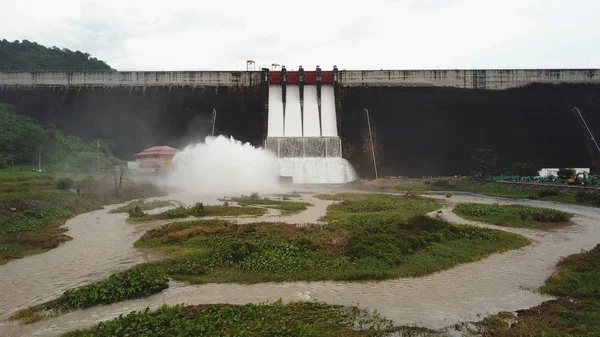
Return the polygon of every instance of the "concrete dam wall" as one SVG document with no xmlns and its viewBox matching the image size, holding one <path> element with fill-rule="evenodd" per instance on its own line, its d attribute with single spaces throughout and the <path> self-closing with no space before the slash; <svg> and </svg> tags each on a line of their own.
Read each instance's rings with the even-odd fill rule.
<svg viewBox="0 0 600 337">
<path fill-rule="evenodd" d="M 364 109 L 369 109 L 375 146 L 381 175 L 421 175 L 466 174 L 471 166 L 470 157 L 477 146 L 496 148 L 501 166 L 506 166 L 515 161 L 531 161 L 546 165 L 589 167 L 591 161 L 583 131 L 570 111 L 574 105 L 582 110 L 593 132 L 600 130 L 600 69 L 576 70 L 403 70 L 322 72 L 323 80 L 334 82 L 338 133 L 342 143 L 342 152 L 361 176 L 372 175 L 372 164 L 368 144 L 368 129 Z M 154 145 L 182 146 L 191 141 L 201 139 L 211 132 L 213 109 L 217 110 L 216 133 L 234 136 L 239 140 L 262 146 L 267 136 L 268 114 L 268 84 L 277 78 L 277 72 L 224 72 L 109 72 L 87 73 L 68 72 L 44 73 L 0 73 L 0 101 L 15 105 L 19 113 L 56 125 L 67 132 L 89 140 L 99 137 L 113 140 L 117 145 L 117 154 L 126 158 L 144 148 Z M 314 72 L 306 72 L 305 81 L 314 81 Z M 288 81 L 299 81 L 292 72 Z"/>
</svg>

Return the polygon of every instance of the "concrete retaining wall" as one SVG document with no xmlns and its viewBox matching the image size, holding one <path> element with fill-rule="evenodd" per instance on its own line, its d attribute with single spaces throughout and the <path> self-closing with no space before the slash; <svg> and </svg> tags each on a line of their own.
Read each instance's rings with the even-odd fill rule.
<svg viewBox="0 0 600 337">
<path fill-rule="evenodd" d="M 339 71 L 338 83 L 343 86 L 392 87 L 444 87 L 497 90 L 521 87 L 534 83 L 555 84 L 600 84 L 600 69 L 541 70 L 390 70 L 368 71 Z M 261 84 L 261 72 L 202 71 L 198 72 L 185 71 L 181 72 L 0 72 L 0 88 L 11 87 L 20 87 L 24 88 L 37 87 L 163 87 L 179 86 L 192 87 L 215 86 L 255 86 Z"/>
<path fill-rule="evenodd" d="M 179 86 L 192 87 L 215 86 L 252 86 L 260 84 L 260 72 L 195 71 L 184 71 L 182 72 L 0 72 L 0 87 L 60 87 L 138 87 L 162 87 Z"/>
<path fill-rule="evenodd" d="M 534 83 L 557 84 L 567 83 L 572 84 L 600 84 L 600 69 L 543 70 L 538 70 L 392 70 L 370 71 L 340 71 L 338 82 L 343 86 L 379 86 L 394 87 L 401 86 L 414 87 L 423 86 L 446 87 L 477 89 L 500 90 L 525 86 Z"/>
</svg>

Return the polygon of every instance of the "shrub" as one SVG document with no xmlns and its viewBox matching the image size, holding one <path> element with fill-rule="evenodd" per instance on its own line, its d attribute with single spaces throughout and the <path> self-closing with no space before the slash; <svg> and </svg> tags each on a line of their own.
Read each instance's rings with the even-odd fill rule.
<svg viewBox="0 0 600 337">
<path fill-rule="evenodd" d="M 63 178 L 59 179 L 57 184 L 57 188 L 63 190 L 71 189 L 74 185 L 74 181 L 72 179 L 68 178 Z"/>
<path fill-rule="evenodd" d="M 435 181 L 430 185 L 440 188 L 452 188 L 453 186 L 453 185 L 449 179 L 439 179 Z"/>
<path fill-rule="evenodd" d="M 140 218 L 146 216 L 146 213 L 142 211 L 142 208 L 138 205 L 132 208 L 134 209 L 129 209 L 128 212 L 129 216 L 133 218 Z"/>
<path fill-rule="evenodd" d="M 452 197 L 453 194 L 451 192 L 447 192 L 445 195 L 447 199 L 448 198 Z"/>
<path fill-rule="evenodd" d="M 576 201 L 581 203 L 594 205 L 595 206 L 600 206 L 600 194 L 596 193 L 590 193 L 584 190 L 580 190 L 576 195 Z"/>
<path fill-rule="evenodd" d="M 556 190 L 550 189 L 543 189 L 538 192 L 538 196 L 541 198 L 547 197 L 558 196 L 559 196 L 560 193 Z"/>
</svg>

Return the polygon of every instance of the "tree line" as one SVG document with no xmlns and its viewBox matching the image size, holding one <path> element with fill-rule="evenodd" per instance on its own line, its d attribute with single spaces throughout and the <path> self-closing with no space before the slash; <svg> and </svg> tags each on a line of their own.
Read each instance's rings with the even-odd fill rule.
<svg viewBox="0 0 600 337">
<path fill-rule="evenodd" d="M 53 125 L 42 125 L 36 120 L 17 114 L 14 106 L 0 103 L 0 168 L 18 165 L 29 165 L 38 166 L 41 160 L 42 167 L 46 168 L 50 166 L 56 169 L 79 172 L 89 172 L 122 164 L 122 161 L 114 156 L 113 151 L 115 144 L 111 141 L 99 139 L 89 142 L 85 142 L 77 137 L 66 134 Z"/>
<path fill-rule="evenodd" d="M 91 54 L 78 51 L 72 51 L 65 48 L 61 49 L 57 47 L 48 48 L 35 42 L 31 42 L 27 40 L 11 42 L 5 39 L 0 40 L 0 71 L 46 71 L 59 70 L 82 71 L 115 71 L 105 62 L 89 55 Z"/>
</svg>

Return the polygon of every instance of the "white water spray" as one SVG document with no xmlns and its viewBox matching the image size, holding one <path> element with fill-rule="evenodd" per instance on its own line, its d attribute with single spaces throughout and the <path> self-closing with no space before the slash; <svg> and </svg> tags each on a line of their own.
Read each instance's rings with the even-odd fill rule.
<svg viewBox="0 0 600 337">
<path fill-rule="evenodd" d="M 234 139 L 221 136 L 216 137 L 206 136 L 205 142 L 189 146 L 178 152 L 173 159 L 174 171 L 169 178 L 169 185 L 189 191 L 204 193 L 220 193 L 235 194 L 259 192 L 270 192 L 278 190 L 278 168 L 276 155 L 261 148 L 257 148 L 248 143 L 243 143 Z"/>
</svg>

